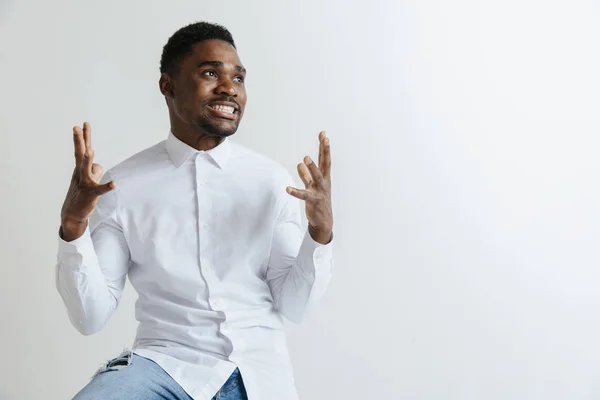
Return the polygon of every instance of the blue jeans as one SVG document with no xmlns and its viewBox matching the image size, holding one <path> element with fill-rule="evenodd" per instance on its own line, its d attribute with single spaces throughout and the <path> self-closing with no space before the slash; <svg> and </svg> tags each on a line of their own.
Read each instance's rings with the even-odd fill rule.
<svg viewBox="0 0 600 400">
<path fill-rule="evenodd" d="M 132 356 L 123 355 L 108 362 L 105 368 L 98 373 L 89 384 L 76 395 L 73 400 L 193 400 L 157 363 L 134 354 Z M 213 400 L 248 400 L 241 375 L 237 369 L 213 398 Z"/>
</svg>

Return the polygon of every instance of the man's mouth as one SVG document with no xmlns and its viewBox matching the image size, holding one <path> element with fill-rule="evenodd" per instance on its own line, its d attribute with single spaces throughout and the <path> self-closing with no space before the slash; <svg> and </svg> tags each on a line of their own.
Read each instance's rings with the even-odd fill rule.
<svg viewBox="0 0 600 400">
<path fill-rule="evenodd" d="M 226 104 L 216 103 L 208 106 L 209 109 L 218 117 L 231 120 L 236 120 L 238 112 L 238 108 L 234 105 Z"/>
</svg>

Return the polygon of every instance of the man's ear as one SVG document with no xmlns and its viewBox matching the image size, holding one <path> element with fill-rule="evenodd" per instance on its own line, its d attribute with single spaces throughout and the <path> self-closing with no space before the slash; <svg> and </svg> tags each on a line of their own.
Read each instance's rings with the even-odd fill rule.
<svg viewBox="0 0 600 400">
<path fill-rule="evenodd" d="M 160 75 L 159 84 L 159 88 L 162 94 L 167 98 L 174 98 L 174 84 L 172 77 L 165 73 L 164 73 Z"/>
</svg>

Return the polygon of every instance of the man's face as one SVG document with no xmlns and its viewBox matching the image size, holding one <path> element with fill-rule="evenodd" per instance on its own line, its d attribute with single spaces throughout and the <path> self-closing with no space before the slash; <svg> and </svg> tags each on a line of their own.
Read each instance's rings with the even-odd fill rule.
<svg viewBox="0 0 600 400">
<path fill-rule="evenodd" d="M 172 98 L 168 99 L 169 106 L 177 117 L 187 124 L 203 133 L 211 136 L 226 137 L 235 133 L 242 118 L 246 102 L 245 78 L 246 72 L 242 65 L 235 48 L 225 41 L 217 40 L 206 40 L 195 45 L 192 52 L 181 60 L 178 73 L 171 77 Z"/>
</svg>

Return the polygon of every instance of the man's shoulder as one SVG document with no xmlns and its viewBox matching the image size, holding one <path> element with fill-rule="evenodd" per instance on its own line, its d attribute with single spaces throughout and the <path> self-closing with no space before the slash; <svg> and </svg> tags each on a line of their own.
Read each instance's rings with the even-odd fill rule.
<svg viewBox="0 0 600 400">
<path fill-rule="evenodd" d="M 238 167 L 239 168 L 252 174 L 275 180 L 283 180 L 288 181 L 291 177 L 289 171 L 279 162 L 263 154 L 238 143 L 232 143 L 233 149 L 235 155 L 234 159 Z"/>
<path fill-rule="evenodd" d="M 261 153 L 244 145 L 237 142 L 231 141 L 231 145 L 233 150 L 234 156 L 239 162 L 247 163 L 262 164 L 269 166 L 274 167 L 280 166 L 276 161 Z"/>
<path fill-rule="evenodd" d="M 165 147 L 165 142 L 164 140 L 134 154 L 112 167 L 106 172 L 114 179 L 126 179 L 133 176 L 139 177 L 144 175 L 146 173 L 151 173 L 157 169 L 154 167 L 163 162 L 168 161 L 168 154 Z"/>
</svg>

